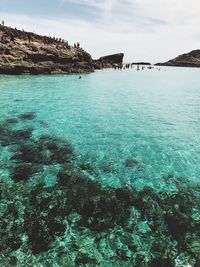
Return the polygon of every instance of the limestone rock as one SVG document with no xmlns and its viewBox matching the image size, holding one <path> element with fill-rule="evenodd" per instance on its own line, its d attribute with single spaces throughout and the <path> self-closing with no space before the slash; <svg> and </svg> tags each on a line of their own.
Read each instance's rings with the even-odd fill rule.
<svg viewBox="0 0 200 267">
<path fill-rule="evenodd" d="M 32 33 L 22 31 L 9 27 L 1 26 L 0 24 L 0 74 L 46 74 L 69 73 L 75 73 L 92 72 L 94 69 L 92 61 L 91 55 L 79 47 L 73 47 L 69 45 L 66 41 L 60 39 L 60 40 L 50 37 L 42 36 Z M 14 36 L 14 40 L 11 40 L 11 36 Z"/>
<path fill-rule="evenodd" d="M 123 63 L 123 59 L 124 55 L 123 53 L 116 53 L 118 54 L 114 54 L 101 57 L 99 59 L 100 62 L 112 63 L 121 64 Z"/>
<path fill-rule="evenodd" d="M 175 58 L 163 63 L 158 63 L 155 65 L 166 66 L 172 66 L 189 67 L 200 67 L 200 49 L 199 49 L 191 51 L 191 52 L 180 55 Z"/>
</svg>

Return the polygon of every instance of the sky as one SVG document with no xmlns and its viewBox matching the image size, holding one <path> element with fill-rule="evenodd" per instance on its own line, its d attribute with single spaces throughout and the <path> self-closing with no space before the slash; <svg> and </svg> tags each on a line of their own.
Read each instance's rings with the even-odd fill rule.
<svg viewBox="0 0 200 267">
<path fill-rule="evenodd" d="M 109 54 L 123 52 L 125 55 L 125 62 L 145 61 L 154 63 L 166 61 L 180 54 L 188 52 L 192 50 L 200 48 L 200 0 L 94 0 L 0 0 L 0 21 L 4 20 L 6 26 L 12 26 L 44 35 L 60 37 L 69 41 L 70 44 L 79 41 L 82 47 L 91 54 L 94 59 Z"/>
</svg>

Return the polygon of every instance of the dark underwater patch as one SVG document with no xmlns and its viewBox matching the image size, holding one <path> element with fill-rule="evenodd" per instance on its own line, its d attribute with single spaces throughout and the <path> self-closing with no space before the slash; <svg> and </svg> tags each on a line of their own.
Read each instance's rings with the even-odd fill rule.
<svg viewBox="0 0 200 267">
<path fill-rule="evenodd" d="M 111 187 L 104 187 L 97 181 L 90 180 L 85 173 L 95 173 L 95 167 L 90 163 L 86 162 L 79 165 L 76 162 L 76 156 L 70 143 L 64 139 L 48 135 L 44 135 L 35 140 L 32 135 L 34 128 L 24 128 L 14 131 L 10 125 L 17 122 L 14 117 L 9 120 L 0 123 L 0 145 L 13 147 L 12 166 L 10 170 L 12 181 L 1 181 L 0 192 L 0 264 L 17 264 L 19 260 L 16 255 L 18 250 L 25 251 L 24 266 L 28 255 L 32 265 L 37 265 L 42 256 L 45 263 L 48 258 L 53 265 L 55 260 L 66 262 L 65 257 L 69 259 L 71 254 L 76 256 L 71 260 L 73 266 L 85 265 L 92 266 L 98 266 L 102 261 L 125 266 L 155 267 L 160 266 L 166 267 L 175 266 L 175 261 L 180 258 L 185 260 L 185 264 L 190 263 L 192 267 L 197 267 L 200 259 L 200 185 L 192 185 L 189 181 L 169 176 L 165 179 L 173 179 L 178 191 L 172 193 L 158 192 L 149 186 L 138 191 L 131 187 L 124 187 L 116 189 Z M 51 187 L 47 187 L 41 182 L 30 188 L 28 184 L 29 178 L 38 173 L 45 165 L 60 164 L 60 170 L 57 175 L 57 183 Z M 79 238 L 85 232 L 85 239 L 91 238 L 85 249 L 83 243 Z M 130 160 L 124 164 L 128 167 L 135 167 L 137 162 Z M 113 164 L 108 163 L 104 172 L 113 172 Z M 63 246 L 68 237 L 70 241 Z M 58 238 L 62 244 L 56 243 Z M 73 216 L 79 219 L 71 220 Z M 94 252 L 89 251 L 94 248 Z"/>
<path fill-rule="evenodd" d="M 14 124 L 18 123 L 18 119 L 16 118 L 9 118 L 5 120 L 4 123 L 5 124 Z"/>
<path fill-rule="evenodd" d="M 39 166 L 26 163 L 20 163 L 15 167 L 13 168 L 11 172 L 12 174 L 12 178 L 13 178 L 15 182 L 23 181 L 27 181 L 32 175 L 38 172 L 39 168 Z"/>
<path fill-rule="evenodd" d="M 43 128 L 47 128 L 48 126 L 48 122 L 43 120 L 42 120 L 40 122 L 39 120 L 40 126 L 42 126 Z"/>
<path fill-rule="evenodd" d="M 19 117 L 19 119 L 24 120 L 32 120 L 36 118 L 36 113 L 34 112 L 28 112 L 21 114 L 17 117 Z"/>
<path fill-rule="evenodd" d="M 139 164 L 137 160 L 135 159 L 130 158 L 126 160 L 125 163 L 125 167 L 129 168 L 133 168 L 138 166 Z"/>
<path fill-rule="evenodd" d="M 1 124 L 0 127 L 0 145 L 3 146 L 8 146 L 17 144 L 21 144 L 25 142 L 27 140 L 31 138 L 33 130 L 35 130 L 31 127 L 25 128 L 18 130 L 12 130 L 9 125 L 7 128 L 5 124 Z"/>
</svg>

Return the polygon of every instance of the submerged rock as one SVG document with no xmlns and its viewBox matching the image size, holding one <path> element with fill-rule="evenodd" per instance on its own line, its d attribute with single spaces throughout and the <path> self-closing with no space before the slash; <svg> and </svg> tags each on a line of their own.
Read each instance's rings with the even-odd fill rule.
<svg viewBox="0 0 200 267">
<path fill-rule="evenodd" d="M 34 112 L 25 112 L 27 113 L 20 114 L 19 117 L 21 120 L 31 120 L 35 119 L 36 115 L 36 113 Z"/>
<path fill-rule="evenodd" d="M 69 163 L 75 159 L 75 156 L 72 148 L 70 144 L 62 139 L 48 136 L 49 135 L 44 135 L 46 136 L 42 136 L 37 140 L 30 139 L 26 142 L 21 144 L 19 144 L 19 151 L 16 155 L 12 157 L 12 159 L 29 163 L 35 164 L 39 164 L 50 165 L 56 163 Z M 24 132 L 21 132 L 26 136 L 24 137 L 28 137 L 28 133 L 30 136 L 30 129 L 28 129 Z"/>
<path fill-rule="evenodd" d="M 72 147 L 70 143 L 65 140 L 62 139 L 57 137 L 52 137 L 48 135 L 45 135 L 41 136 L 38 142 L 38 146 L 40 150 L 47 150 L 51 153 L 50 160 L 51 162 L 60 163 L 69 163 L 75 159 L 75 155 Z"/>
<path fill-rule="evenodd" d="M 125 162 L 125 166 L 129 168 L 133 168 L 138 166 L 139 164 L 137 160 L 129 158 L 129 160 L 128 158 Z"/>
<path fill-rule="evenodd" d="M 84 162 L 80 163 L 80 169 L 84 171 L 86 171 L 90 174 L 94 174 L 95 172 L 95 167 L 91 164 L 93 163 L 87 162 Z"/>
<path fill-rule="evenodd" d="M 159 192 L 149 186 L 138 191 L 131 187 L 113 188 L 108 186 L 104 187 L 97 181 L 92 181 L 87 174 L 96 168 L 91 164 L 77 164 L 73 148 L 69 142 L 61 138 L 45 135 L 41 136 L 36 139 L 32 137 L 32 128 L 13 130 L 9 122 L 1 122 L 0 141 L 3 146 L 12 145 L 14 155 L 11 159 L 10 171 L 12 179 L 0 180 L 0 266 L 16 265 L 16 267 L 27 266 L 43 266 L 48 262 L 49 266 L 65 266 L 67 261 L 72 266 L 84 265 L 93 266 L 108 266 L 108 262 L 112 266 L 138 266 L 145 267 L 150 266 L 154 267 L 187 266 L 190 262 L 192 267 L 197 266 L 200 260 L 200 222 L 198 214 L 200 213 L 200 204 L 199 186 L 180 179 L 175 180 L 177 190 L 172 192 Z M 57 181 L 54 185 L 46 187 L 40 180 L 31 187 L 26 181 L 35 175 L 47 165 L 51 167 L 56 164 L 58 166 Z"/>
<path fill-rule="evenodd" d="M 20 130 L 16 130 L 12 132 L 12 139 L 17 141 L 16 142 L 17 144 L 18 140 L 22 141 L 24 141 L 22 140 L 31 138 L 33 130 L 35 130 L 31 127 L 27 128 L 21 129 Z"/>
<path fill-rule="evenodd" d="M 18 123 L 18 119 L 16 118 L 10 118 L 5 120 L 4 119 L 4 124 L 14 124 Z"/>
<path fill-rule="evenodd" d="M 40 125 L 45 128 L 48 127 L 48 122 L 43 120 L 41 120 L 40 122 L 39 120 Z"/>
<path fill-rule="evenodd" d="M 149 266 L 152 267 L 174 267 L 174 265 L 173 261 L 169 259 L 165 259 L 161 258 L 162 259 L 153 259 L 150 264 Z"/>
<path fill-rule="evenodd" d="M 38 166 L 37 168 L 34 164 L 34 167 L 32 164 L 22 163 L 24 164 L 19 164 L 15 167 L 13 168 L 12 173 L 12 177 L 16 182 L 23 181 L 27 181 L 30 177 L 30 176 L 38 171 Z"/>
<path fill-rule="evenodd" d="M 26 139 L 30 139 L 32 135 L 33 129 L 32 127 L 20 129 L 21 130 L 12 130 L 9 125 L 6 128 L 6 124 L 2 124 L 1 126 L 0 124 L 0 144 L 3 146 L 15 145 L 16 144 L 24 143 L 25 138 Z"/>
<path fill-rule="evenodd" d="M 108 160 L 104 162 L 102 168 L 105 173 L 111 173 L 115 174 L 117 173 L 117 169 L 114 162 L 112 160 Z"/>
<path fill-rule="evenodd" d="M 30 140 L 27 142 L 19 145 L 19 149 L 15 156 L 14 155 L 11 159 L 21 162 L 24 162 L 32 164 L 48 164 L 50 161 L 50 156 L 47 155 L 37 146 L 37 142 L 33 141 L 34 140 Z"/>
</svg>

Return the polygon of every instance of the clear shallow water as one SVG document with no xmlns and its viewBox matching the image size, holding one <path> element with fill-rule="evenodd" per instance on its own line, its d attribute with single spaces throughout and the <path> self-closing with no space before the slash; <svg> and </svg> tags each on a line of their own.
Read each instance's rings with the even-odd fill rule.
<svg viewBox="0 0 200 267">
<path fill-rule="evenodd" d="M 62 76 L 0 76 L 0 202 L 1 220 L 0 235 L 0 266 L 100 266 L 104 267 L 129 266 L 154 267 L 158 266 L 177 267 L 200 267 L 200 227 L 199 141 L 199 69 L 187 69 L 163 68 L 162 70 L 128 71 L 102 71 L 87 75 L 80 79 L 78 75 Z M 70 142 L 76 150 L 76 160 Z"/>
<path fill-rule="evenodd" d="M 194 180 L 200 179 L 200 108 L 200 80 L 199 69 L 177 68 L 162 68 L 161 71 L 155 70 L 148 70 L 137 72 L 133 70 L 121 71 L 100 71 L 87 75 L 83 75 L 81 80 L 78 75 L 62 76 L 0 76 L 0 110 L 1 120 L 12 117 L 25 112 L 36 112 L 37 119 L 26 123 L 35 127 L 34 136 L 36 137 L 44 133 L 63 137 L 68 139 L 73 145 L 80 161 L 85 160 L 96 166 L 97 172 L 91 179 L 98 179 L 104 184 L 118 187 L 122 184 L 133 184 L 139 188 L 145 185 L 150 185 L 159 189 L 166 186 L 163 177 L 170 175 L 178 177 L 184 177 Z M 124 163 L 128 159 L 135 159 L 139 164 L 135 167 L 127 168 Z M 3 150 L 1 157 L 6 157 L 8 151 Z"/>
</svg>

